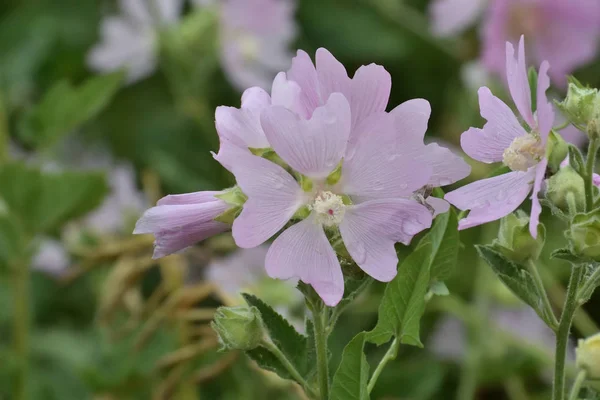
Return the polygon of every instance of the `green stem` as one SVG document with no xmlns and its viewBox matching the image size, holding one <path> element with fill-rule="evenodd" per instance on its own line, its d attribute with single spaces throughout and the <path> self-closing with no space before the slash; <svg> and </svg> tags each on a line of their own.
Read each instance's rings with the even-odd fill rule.
<svg viewBox="0 0 600 400">
<path fill-rule="evenodd" d="M 19 362 L 18 369 L 14 382 L 14 400 L 23 400 L 27 399 L 28 368 L 29 366 L 29 339 L 30 309 L 29 305 L 30 291 L 30 270 L 27 262 L 18 262 L 13 265 L 13 276 L 14 280 L 13 287 L 13 305 L 14 309 L 13 322 L 13 348 Z"/>
<path fill-rule="evenodd" d="M 596 157 L 597 152 L 600 144 L 599 140 L 595 138 L 592 138 L 589 143 L 588 152 L 586 162 L 586 168 L 584 180 L 585 184 L 585 189 L 586 211 L 588 212 L 593 209 L 594 198 L 593 175 Z"/>
<path fill-rule="evenodd" d="M 328 359 L 327 336 L 325 320 L 326 312 L 324 304 L 316 307 L 313 313 L 313 320 L 315 332 L 315 342 L 317 361 L 317 372 L 320 391 L 320 396 L 321 400 L 327 400 L 329 397 L 329 382 Z"/>
<path fill-rule="evenodd" d="M 9 156 L 8 151 L 9 135 L 8 120 L 7 109 L 2 93 L 0 93 L 0 165 L 8 161 Z"/>
<path fill-rule="evenodd" d="M 508 396 L 512 400 L 529 400 L 529 395 L 528 397 L 527 391 L 522 379 L 517 376 L 512 376 L 507 379 L 504 384 L 505 390 Z"/>
<path fill-rule="evenodd" d="M 556 318 L 555 314 L 549 299 L 541 277 L 539 273 L 538 269 L 533 260 L 530 259 L 527 264 L 529 272 L 530 272 L 534 279 L 534 282 L 539 292 L 542 296 L 542 301 L 547 315 L 551 316 L 553 325 L 551 329 L 555 331 L 558 329 L 559 322 Z"/>
<path fill-rule="evenodd" d="M 583 384 L 586 378 L 586 372 L 585 370 L 581 370 L 578 374 L 572 388 L 569 398 L 569 400 L 578 400 L 580 391 Z"/>
<path fill-rule="evenodd" d="M 278 347 L 273 344 L 270 340 L 263 340 L 262 345 L 270 351 L 281 363 L 284 367 L 290 374 L 293 379 L 301 385 L 309 397 L 313 399 L 317 399 L 318 398 L 317 394 L 305 380 L 288 359 L 281 351 Z"/>
<path fill-rule="evenodd" d="M 578 307 L 577 294 L 580 282 L 584 272 L 584 268 L 575 266 L 572 266 L 571 276 L 569 281 L 569 285 L 567 291 L 567 296 L 561 317 L 556 337 L 555 365 L 553 385 L 553 400 L 564 400 L 565 390 L 565 369 L 567 348 L 569 340 L 570 331 L 574 315 Z"/>
<path fill-rule="evenodd" d="M 399 338 L 395 338 L 387 351 L 377 366 L 371 378 L 368 383 L 368 392 L 371 393 L 381 373 L 389 361 L 391 361 L 395 359 L 397 355 L 400 344 Z"/>
</svg>

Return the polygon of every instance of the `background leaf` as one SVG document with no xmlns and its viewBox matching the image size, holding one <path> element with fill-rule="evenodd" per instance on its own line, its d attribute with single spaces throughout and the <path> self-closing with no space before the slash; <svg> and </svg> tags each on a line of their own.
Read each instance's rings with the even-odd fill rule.
<svg viewBox="0 0 600 400">
<path fill-rule="evenodd" d="M 350 341 L 343 351 L 342 358 L 338 368 L 334 375 L 331 388 L 330 400 L 369 400 L 370 397 L 367 389 L 367 385 L 369 377 L 369 365 L 363 350 L 366 338 L 368 334 L 367 332 L 361 332 Z"/>
</svg>

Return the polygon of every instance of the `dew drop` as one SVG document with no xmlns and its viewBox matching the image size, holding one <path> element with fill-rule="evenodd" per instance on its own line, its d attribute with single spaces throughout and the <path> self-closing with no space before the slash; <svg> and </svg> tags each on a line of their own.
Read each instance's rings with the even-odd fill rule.
<svg viewBox="0 0 600 400">
<path fill-rule="evenodd" d="M 408 184 L 406 183 L 402 183 L 401 185 L 400 183 L 400 188 L 403 190 L 408 188 Z"/>
<path fill-rule="evenodd" d="M 450 185 L 452 182 L 452 180 L 448 178 L 442 177 L 439 181 L 439 185 L 442 186 Z"/>
</svg>

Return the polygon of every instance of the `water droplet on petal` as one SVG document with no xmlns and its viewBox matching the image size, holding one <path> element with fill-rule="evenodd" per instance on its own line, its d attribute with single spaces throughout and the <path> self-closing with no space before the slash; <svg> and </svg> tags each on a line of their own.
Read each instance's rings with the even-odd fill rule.
<svg viewBox="0 0 600 400">
<path fill-rule="evenodd" d="M 439 181 L 439 185 L 442 186 L 450 185 L 452 182 L 452 180 L 451 179 L 442 177 Z"/>
<path fill-rule="evenodd" d="M 402 183 L 401 185 L 400 183 L 400 188 L 403 190 L 408 188 L 408 184 L 404 183 Z"/>
</svg>

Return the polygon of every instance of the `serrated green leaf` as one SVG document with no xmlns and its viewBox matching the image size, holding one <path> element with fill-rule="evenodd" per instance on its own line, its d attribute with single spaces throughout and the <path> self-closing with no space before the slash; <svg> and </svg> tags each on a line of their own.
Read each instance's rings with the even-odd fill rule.
<svg viewBox="0 0 600 400">
<path fill-rule="evenodd" d="M 555 328 L 552 315 L 547 315 L 545 307 L 543 305 L 543 298 L 536 285 L 534 279 L 525 267 L 509 260 L 490 246 L 477 245 L 476 248 L 479 254 L 490 266 L 502 282 L 519 298 L 535 310 L 538 315 L 543 319 L 550 328 Z"/>
<path fill-rule="evenodd" d="M 429 232 L 422 241 L 429 240 L 432 244 L 431 275 L 431 280 L 444 281 L 451 277 L 457 262 L 460 244 L 460 240 L 458 228 L 458 218 L 455 210 L 451 208 L 448 212 L 437 216 Z"/>
<path fill-rule="evenodd" d="M 31 109 L 19 123 L 19 134 L 22 140 L 34 146 L 45 147 L 52 145 L 84 123 L 97 115 L 107 104 L 120 87 L 124 77 L 124 73 L 118 72 L 110 74 L 97 76 L 90 79 L 78 87 L 74 87 L 67 81 L 58 82 L 47 92 L 38 105 Z"/>
<path fill-rule="evenodd" d="M 284 379 L 293 380 L 292 376 L 289 373 L 286 369 L 277 358 L 276 356 L 263 346 L 260 346 L 254 349 L 246 351 L 246 354 L 260 366 L 261 368 L 275 373 L 279 376 Z"/>
<path fill-rule="evenodd" d="M 595 291 L 600 285 L 600 264 L 596 263 L 591 263 L 585 266 L 579 266 L 579 268 L 586 268 L 586 272 L 584 277 L 582 280 L 583 283 L 578 293 L 578 299 L 581 304 L 587 303 Z"/>
<path fill-rule="evenodd" d="M 341 361 L 337 370 L 334 375 L 331 388 L 330 400 L 369 400 L 370 398 L 367 387 L 369 376 L 369 370 L 370 368 L 363 350 L 366 338 L 368 334 L 367 332 L 361 332 L 351 340 L 344 349 Z"/>
<path fill-rule="evenodd" d="M 429 288 L 432 247 L 431 242 L 427 241 L 421 245 L 403 261 L 399 268 L 397 276 L 387 285 L 379 309 L 377 326 L 368 334 L 368 340 L 378 345 L 388 342 L 392 336 L 398 337 L 402 343 L 422 347 L 419 334 L 420 320 L 425 308 L 425 296 Z"/>
<path fill-rule="evenodd" d="M 94 172 L 44 172 L 21 164 L 17 163 L 4 166 L 0 171 L 0 192 L 11 214 L 29 234 L 49 232 L 59 227 L 67 221 L 84 215 L 99 205 L 108 191 L 108 187 L 103 174 Z"/>
<path fill-rule="evenodd" d="M 260 312 L 266 328 L 272 341 L 302 375 L 306 374 L 310 366 L 307 363 L 306 353 L 307 345 L 307 338 L 296 331 L 296 330 L 286 319 L 257 297 L 246 293 L 242 294 L 249 306 L 255 306 Z"/>
<path fill-rule="evenodd" d="M 557 249 L 552 252 L 551 254 L 551 258 L 554 258 L 563 260 L 576 264 L 580 264 L 585 263 L 590 261 L 586 260 L 574 254 L 570 249 L 566 248 L 560 248 L 562 249 Z"/>
</svg>

